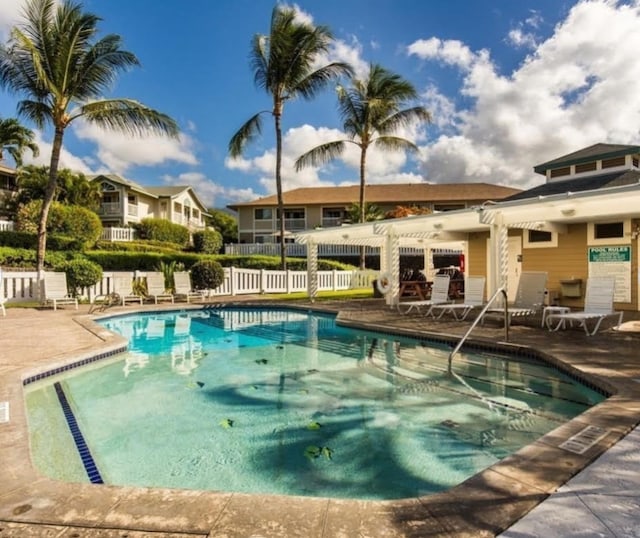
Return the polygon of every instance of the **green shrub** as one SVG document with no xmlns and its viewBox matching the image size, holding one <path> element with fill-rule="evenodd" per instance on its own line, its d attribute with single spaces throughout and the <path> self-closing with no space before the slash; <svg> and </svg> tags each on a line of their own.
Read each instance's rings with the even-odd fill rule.
<svg viewBox="0 0 640 538">
<path fill-rule="evenodd" d="M 99 282 L 102 278 L 103 273 L 101 267 L 95 263 L 85 259 L 79 258 L 59 264 L 55 269 L 59 271 L 64 271 L 67 276 L 67 284 L 70 292 L 74 297 L 78 295 L 81 289 L 92 286 Z"/>
<path fill-rule="evenodd" d="M 194 233 L 192 238 L 195 252 L 207 254 L 217 254 L 220 250 L 222 246 L 222 235 L 216 230 L 207 229 L 207 230 L 198 231 Z"/>
<path fill-rule="evenodd" d="M 194 289 L 199 290 L 214 289 L 220 286 L 224 281 L 224 270 L 218 262 L 211 260 L 203 260 L 194 264 L 191 268 L 191 278 Z"/>
<path fill-rule="evenodd" d="M 86 257 L 102 266 L 105 271 L 128 271 L 132 270 L 147 271 L 156 271 L 161 263 L 172 263 L 181 264 L 184 268 L 188 269 L 197 262 L 203 259 L 215 259 L 213 256 L 201 255 L 193 253 L 183 252 L 176 253 L 152 252 L 115 251 L 89 250 L 83 253 Z"/>
<path fill-rule="evenodd" d="M 29 249 L 6 247 L 0 247 L 0 265 L 2 266 L 29 271 L 36 269 L 36 253 L 35 249 Z M 45 269 L 50 269 L 59 265 L 66 261 L 74 258 L 78 254 L 74 252 L 63 252 L 47 251 L 45 257 Z"/>
<path fill-rule="evenodd" d="M 161 260 L 159 264 L 156 268 L 156 270 L 162 273 L 164 278 L 165 290 L 169 290 L 173 293 L 175 290 L 174 284 L 174 280 L 173 276 L 175 271 L 184 271 L 184 264 L 174 260 L 167 262 Z"/>
<path fill-rule="evenodd" d="M 28 249 L 37 249 L 37 235 L 33 233 L 13 231 L 2 231 L 0 234 L 0 246 Z M 83 246 L 82 242 L 73 237 L 69 237 L 60 235 L 50 234 L 47 239 L 47 246 L 48 250 L 61 251 L 81 251 Z"/>
<path fill-rule="evenodd" d="M 55 235 L 65 237 L 77 245 L 74 249 L 82 249 L 92 245 L 98 240 L 102 232 L 102 225 L 98 216 L 92 211 L 80 206 L 65 205 L 55 202 L 50 207 L 47 223 L 47 231 L 51 236 Z M 17 213 L 16 224 L 17 231 L 33 235 L 37 234 L 38 223 L 42 206 L 42 200 L 34 200 L 20 207 Z"/>
<path fill-rule="evenodd" d="M 189 232 L 187 228 L 181 225 L 173 223 L 165 219 L 153 218 L 146 218 L 134 226 L 136 230 L 139 238 L 145 240 L 152 240 L 179 244 L 182 248 L 187 245 L 189 241 Z"/>
<path fill-rule="evenodd" d="M 170 254 L 183 252 L 183 246 L 173 243 L 147 240 L 125 241 L 120 241 L 114 242 L 101 240 L 96 243 L 95 250 L 114 251 L 143 252 L 157 252 Z"/>
<path fill-rule="evenodd" d="M 214 258 L 224 267 L 232 267 L 251 269 L 280 270 L 280 256 L 254 255 L 249 256 L 233 255 L 219 255 Z M 355 266 L 327 259 L 318 259 L 318 270 L 356 270 Z M 307 262 L 306 258 L 287 258 L 287 268 L 294 271 L 302 271 L 307 269 Z"/>
</svg>

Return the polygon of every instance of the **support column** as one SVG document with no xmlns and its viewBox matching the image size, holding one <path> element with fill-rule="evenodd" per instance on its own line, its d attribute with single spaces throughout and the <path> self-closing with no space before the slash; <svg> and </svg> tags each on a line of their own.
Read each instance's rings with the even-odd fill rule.
<svg viewBox="0 0 640 538">
<path fill-rule="evenodd" d="M 318 292 L 318 245 L 313 242 L 307 244 L 307 289 L 308 295 L 312 302 L 314 302 Z"/>
<path fill-rule="evenodd" d="M 400 256 L 399 252 L 400 242 L 399 237 L 393 234 L 388 234 L 385 239 L 386 263 L 385 272 L 389 273 L 390 283 L 390 290 L 385 297 L 386 303 L 391 307 L 397 306 L 399 302 L 399 296 L 400 286 L 399 282 Z"/>
</svg>

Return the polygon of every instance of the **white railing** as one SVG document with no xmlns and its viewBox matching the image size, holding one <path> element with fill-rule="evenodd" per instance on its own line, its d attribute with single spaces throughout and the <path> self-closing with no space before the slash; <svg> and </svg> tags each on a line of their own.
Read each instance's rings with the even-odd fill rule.
<svg viewBox="0 0 640 538">
<path fill-rule="evenodd" d="M 115 242 L 120 241 L 131 241 L 135 240 L 135 229 L 131 228 L 107 227 L 109 228 L 104 228 L 101 237 L 102 240 Z"/>
<path fill-rule="evenodd" d="M 235 244 L 225 244 L 225 253 L 233 255 L 271 255 L 276 256 L 280 254 L 280 247 L 279 243 L 265 243 Z M 320 244 L 318 247 L 318 256 L 359 256 L 361 247 L 353 245 L 334 245 Z M 306 245 L 298 243 L 287 243 L 286 250 L 287 256 L 298 257 L 306 257 Z M 424 249 L 405 247 L 400 247 L 400 254 L 405 255 L 423 255 Z M 366 247 L 365 251 L 367 255 L 379 255 L 379 248 L 375 247 Z"/>
<path fill-rule="evenodd" d="M 224 268 L 224 281 L 218 288 L 206 291 L 209 297 L 251 294 L 283 293 L 306 292 L 308 277 L 307 271 L 281 271 L 232 268 Z M 0 284 L 0 296 L 6 297 L 7 303 L 34 302 L 38 300 L 36 271 L 9 271 L 5 269 Z M 318 291 L 332 291 L 365 288 L 371 289 L 371 283 L 377 277 L 378 271 L 318 271 Z M 110 293 L 113 289 L 113 280 L 115 276 L 127 276 L 132 278 L 146 278 L 146 272 L 135 271 L 113 272 L 104 271 L 102 281 L 92 287 L 81 290 L 80 298 L 90 301 L 96 296 Z"/>
<path fill-rule="evenodd" d="M 0 231 L 14 231 L 15 227 L 13 221 L 0 220 Z"/>
</svg>

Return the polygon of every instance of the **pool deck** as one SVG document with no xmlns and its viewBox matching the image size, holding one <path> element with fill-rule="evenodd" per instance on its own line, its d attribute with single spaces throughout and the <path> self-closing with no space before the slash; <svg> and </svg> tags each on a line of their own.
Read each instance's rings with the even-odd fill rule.
<svg viewBox="0 0 640 538">
<path fill-rule="evenodd" d="M 581 329 L 556 332 L 543 331 L 535 320 L 511 326 L 510 344 L 540 349 L 550 360 L 564 363 L 579 376 L 609 389 L 614 396 L 447 492 L 399 501 L 367 501 L 143 488 L 56 482 L 41 475 L 31 466 L 22 381 L 33 374 L 123 346 L 123 340 L 96 325 L 85 304 L 78 309 L 8 309 L 6 318 L 0 317 L 0 538 L 56 537 L 73 538 L 314 537 L 485 537 L 591 536 L 614 537 L 640 536 L 640 429 L 635 429 L 640 421 L 640 334 L 604 330 L 588 338 Z M 433 321 L 420 315 L 400 316 L 377 299 L 343 302 L 319 302 L 313 307 L 339 312 L 342 323 L 423 336 L 462 336 L 469 326 L 469 322 Z M 581 455 L 558 446 L 588 426 L 599 427 L 604 435 Z M 472 340 L 482 342 L 502 342 L 504 330 L 490 323 L 474 330 Z M 132 306 L 108 309 L 108 314 L 135 311 Z M 3 423 L 2 402 L 9 402 L 9 418 Z M 153 310 L 160 308 L 153 305 L 142 308 Z M 189 308 L 183 303 L 174 307 Z"/>
</svg>

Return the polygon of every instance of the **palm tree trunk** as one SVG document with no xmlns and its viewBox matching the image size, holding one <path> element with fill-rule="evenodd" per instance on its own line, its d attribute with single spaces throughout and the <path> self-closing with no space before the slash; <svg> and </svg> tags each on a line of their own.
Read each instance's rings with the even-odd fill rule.
<svg viewBox="0 0 640 538">
<path fill-rule="evenodd" d="M 360 167 L 360 220 L 361 224 L 365 222 L 365 174 L 366 152 L 364 146 L 361 150 Z M 360 255 L 359 268 L 364 271 L 366 264 L 366 247 L 362 246 L 360 249 Z"/>
<path fill-rule="evenodd" d="M 49 173 L 49 178 L 45 192 L 39 219 L 37 236 L 38 240 L 36 258 L 36 265 L 38 276 L 38 295 L 42 290 L 42 283 L 44 279 L 44 266 L 46 250 L 47 232 L 46 232 L 49 210 L 54 200 L 57 183 L 57 175 L 64 131 L 62 128 L 56 128 L 53 141 Z"/>
<path fill-rule="evenodd" d="M 285 232 L 285 226 L 284 205 L 282 188 L 281 175 L 282 147 L 281 116 L 279 108 L 275 107 L 274 117 L 275 115 L 276 145 L 276 169 L 275 174 L 277 194 L 277 199 L 279 218 L 279 234 L 281 265 L 281 269 L 286 271 L 286 255 Z"/>
</svg>

